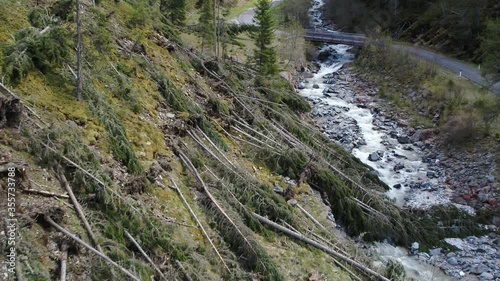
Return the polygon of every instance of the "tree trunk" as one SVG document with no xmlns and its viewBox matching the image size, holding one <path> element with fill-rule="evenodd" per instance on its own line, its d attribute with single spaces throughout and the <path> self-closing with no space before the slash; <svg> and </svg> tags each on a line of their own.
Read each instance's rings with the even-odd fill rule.
<svg viewBox="0 0 500 281">
<path fill-rule="evenodd" d="M 357 268 L 369 276 L 375 277 L 379 280 L 390 281 L 390 280 L 382 275 L 355 261 L 325 246 L 320 244 L 315 241 L 308 238 L 287 228 L 281 226 L 253 212 L 253 216 L 262 223 L 263 223 L 271 227 L 284 233 L 289 236 L 302 241 L 319 249 L 332 256 L 340 259 Z"/>
<path fill-rule="evenodd" d="M 77 32 L 77 69 L 76 94 L 76 98 L 79 102 L 81 99 L 82 86 L 82 82 L 81 59 L 81 35 L 80 8 L 80 1 L 76 0 L 76 10 Z"/>
</svg>

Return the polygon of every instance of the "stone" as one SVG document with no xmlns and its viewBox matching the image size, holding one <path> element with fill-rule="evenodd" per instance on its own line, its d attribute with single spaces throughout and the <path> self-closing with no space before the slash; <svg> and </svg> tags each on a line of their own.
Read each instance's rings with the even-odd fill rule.
<svg viewBox="0 0 500 281">
<path fill-rule="evenodd" d="M 170 119 L 174 119 L 175 118 L 175 114 L 171 113 L 166 113 L 166 117 Z"/>
<path fill-rule="evenodd" d="M 298 82 L 297 89 L 303 90 L 301 89 L 305 89 L 306 86 L 305 85 L 303 82 L 300 82 L 299 84 Z"/>
<path fill-rule="evenodd" d="M 281 193 L 280 194 L 284 192 L 284 189 L 282 187 L 277 184 L 275 184 L 274 187 L 273 191 L 277 193 Z"/>
<path fill-rule="evenodd" d="M 313 84 L 313 88 L 315 89 L 319 89 L 319 85 L 317 84 Z"/>
<path fill-rule="evenodd" d="M 447 261 L 450 265 L 454 266 L 458 265 L 458 262 L 456 258 L 455 257 L 451 257 L 447 259 Z"/>
<path fill-rule="evenodd" d="M 485 272 L 489 271 L 489 268 L 483 264 L 475 264 L 477 265 L 473 265 L 470 271 L 473 274 L 479 275 Z"/>
<path fill-rule="evenodd" d="M 418 251 L 419 249 L 419 243 L 417 242 L 413 242 L 415 243 L 412 243 L 411 247 L 411 251 L 414 252 Z"/>
<path fill-rule="evenodd" d="M 298 203 L 296 199 L 291 199 L 287 201 L 288 204 L 292 206 L 298 205 L 296 204 Z"/>
<path fill-rule="evenodd" d="M 487 176 L 486 177 L 486 178 L 489 184 L 490 183 L 494 183 L 495 181 L 495 177 L 493 175 L 489 175 Z"/>
<path fill-rule="evenodd" d="M 483 272 L 480 276 L 481 280 L 493 280 L 494 278 L 495 277 L 491 274 L 487 272 Z"/>
<path fill-rule="evenodd" d="M 310 72 L 306 72 L 302 74 L 302 77 L 306 79 L 309 79 L 314 77 L 314 74 Z"/>
<path fill-rule="evenodd" d="M 436 248 L 429 251 L 430 256 L 437 256 L 441 254 L 441 250 L 443 249 L 440 248 Z"/>
<path fill-rule="evenodd" d="M 369 161 L 371 161 L 375 162 L 381 160 L 381 159 L 380 155 L 376 152 L 374 152 L 370 154 L 368 158 Z"/>
<path fill-rule="evenodd" d="M 478 197 L 479 201 L 480 201 L 484 203 L 485 203 L 489 202 L 490 196 L 488 193 L 484 192 L 479 192 Z"/>
<path fill-rule="evenodd" d="M 400 163 L 398 163 L 394 166 L 393 170 L 396 171 L 398 171 L 403 169 L 405 168 L 404 164 Z"/>
<path fill-rule="evenodd" d="M 411 139 L 407 136 L 399 136 L 398 135 L 397 140 L 400 144 L 409 144 L 411 143 Z"/>
<path fill-rule="evenodd" d="M 392 187 L 396 189 L 401 189 L 402 185 L 400 184 L 396 184 Z"/>
</svg>

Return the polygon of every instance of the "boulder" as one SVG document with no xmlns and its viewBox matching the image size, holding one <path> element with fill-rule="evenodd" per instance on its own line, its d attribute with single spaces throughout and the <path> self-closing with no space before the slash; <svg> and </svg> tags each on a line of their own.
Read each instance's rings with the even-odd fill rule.
<svg viewBox="0 0 500 281">
<path fill-rule="evenodd" d="M 494 278 L 494 277 L 491 273 L 485 272 L 483 272 L 480 276 L 481 280 L 493 280 Z"/>
<path fill-rule="evenodd" d="M 317 84 L 313 84 L 313 88 L 315 89 L 319 89 L 319 85 Z"/>
<path fill-rule="evenodd" d="M 394 166 L 393 170 L 396 171 L 398 171 L 403 169 L 405 168 L 404 164 L 400 163 L 398 163 Z"/>
<path fill-rule="evenodd" d="M 400 144 L 407 144 L 411 143 L 411 141 L 410 137 L 406 136 L 398 136 L 397 139 Z"/>
<path fill-rule="evenodd" d="M 381 160 L 381 159 L 380 155 L 376 152 L 374 152 L 370 154 L 368 158 L 369 161 L 371 161 L 375 162 Z"/>
<path fill-rule="evenodd" d="M 418 252 L 419 248 L 419 244 L 418 242 L 414 242 L 413 244 L 412 242 L 411 248 L 411 252 L 413 253 Z"/>
<path fill-rule="evenodd" d="M 456 258 L 455 257 L 451 257 L 447 259 L 447 261 L 450 265 L 454 266 L 458 265 L 458 262 Z"/>
<path fill-rule="evenodd" d="M 441 250 L 443 249 L 440 248 L 436 248 L 429 251 L 430 256 L 439 256 L 441 254 Z"/>
<path fill-rule="evenodd" d="M 489 271 L 489 269 L 486 265 L 482 264 L 477 264 L 473 266 L 472 267 L 470 271 L 473 274 L 479 275 L 488 271 Z"/>
</svg>

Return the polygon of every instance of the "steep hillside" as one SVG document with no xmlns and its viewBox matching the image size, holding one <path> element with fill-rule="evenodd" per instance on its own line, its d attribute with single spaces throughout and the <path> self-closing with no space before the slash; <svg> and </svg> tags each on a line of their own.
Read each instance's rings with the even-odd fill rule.
<svg viewBox="0 0 500 281">
<path fill-rule="evenodd" d="M 442 229 L 431 229 L 437 219 L 400 210 L 381 194 L 386 187 L 369 168 L 320 134 L 305 114 L 310 108 L 287 81 L 279 77 L 257 78 L 254 69 L 232 61 L 216 61 L 179 41 L 179 28 L 171 24 L 161 13 L 157 1 L 99 1 L 82 3 L 83 56 L 82 61 L 83 90 L 81 102 L 75 99 L 76 26 L 73 0 L 48 1 L 0 0 L 0 4 L 7 12 L 0 19 L 2 94 L 1 112 L 8 119 L 0 130 L 1 211 L 3 251 L 7 254 L 15 246 L 14 266 L 3 262 L 2 277 L 16 275 L 18 280 L 57 280 L 65 267 L 68 280 L 306 280 L 336 280 L 363 279 L 379 274 L 368 269 L 373 262 L 350 240 L 339 234 L 332 217 L 350 235 L 370 240 L 388 239 L 401 246 L 417 241 L 429 248 L 447 233 Z M 13 103 L 14 94 L 25 105 L 19 123 L 17 113 L 3 105 Z M 305 242 L 287 238 L 270 221 L 285 227 L 294 235 L 310 239 Z M 338 254 L 335 258 L 305 243 L 313 239 Z M 17 231 L 11 232 L 10 218 L 17 218 Z M 476 230 L 470 225 L 462 225 L 463 235 Z M 65 234 L 64 230 L 86 242 L 88 247 Z M 14 235 L 15 245 L 6 242 Z M 16 202 L 15 211 L 9 203 Z"/>
</svg>

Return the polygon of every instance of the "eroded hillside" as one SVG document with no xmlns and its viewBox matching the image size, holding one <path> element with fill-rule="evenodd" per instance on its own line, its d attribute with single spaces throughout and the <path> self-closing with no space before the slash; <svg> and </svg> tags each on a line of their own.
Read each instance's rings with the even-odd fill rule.
<svg viewBox="0 0 500 281">
<path fill-rule="evenodd" d="M 334 220 L 350 235 L 370 240 L 389 238 L 398 245 L 408 245 L 416 240 L 427 246 L 435 244 L 446 232 L 439 229 L 422 232 L 423 227 L 435 222 L 424 214 L 416 215 L 396 207 L 381 194 L 387 188 L 369 168 L 321 135 L 305 113 L 311 108 L 284 78 L 257 79 L 254 69 L 233 61 L 216 61 L 177 40 L 177 29 L 161 17 L 157 1 L 96 1 L 95 7 L 89 2 L 82 3 L 83 57 L 83 89 L 81 102 L 75 99 L 75 25 L 72 1 L 1 1 L 6 12 L 0 19 L 0 34 L 4 100 L 12 100 L 15 94 L 24 105 L 20 123 L 0 129 L 2 238 L 4 251 L 8 252 L 8 182 L 15 182 L 17 234 L 15 271 L 10 276 L 8 262 L 2 269 L 3 276 L 23 280 L 55 280 L 60 278 L 63 261 L 67 254 L 67 280 L 272 280 L 335 280 L 364 279 L 382 272 L 384 268 L 371 269 L 371 260 L 351 241 L 338 233 Z M 296 236 L 306 237 L 341 255 L 334 257 L 312 246 L 281 234 L 270 221 L 286 228 Z M 91 249 L 67 235 L 64 230 L 86 242 Z M 12 166 L 16 169 L 15 176 L 10 177 Z"/>
</svg>

